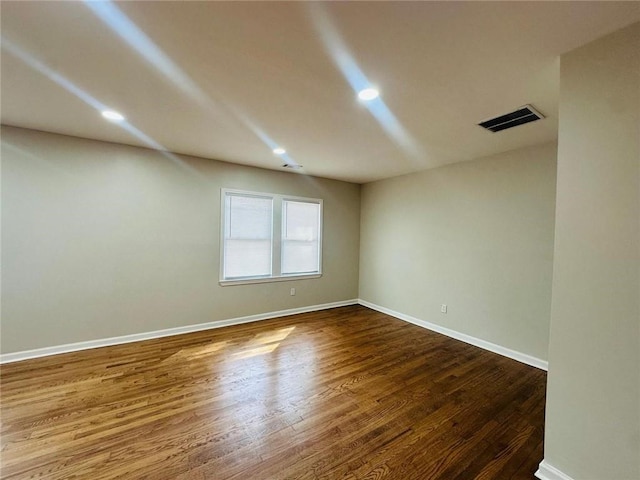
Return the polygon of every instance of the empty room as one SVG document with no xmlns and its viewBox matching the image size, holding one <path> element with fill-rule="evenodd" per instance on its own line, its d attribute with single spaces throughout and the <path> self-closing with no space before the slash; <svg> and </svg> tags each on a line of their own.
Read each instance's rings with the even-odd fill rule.
<svg viewBox="0 0 640 480">
<path fill-rule="evenodd" d="M 0 479 L 307 480 L 640 480 L 640 2 L 481 2 L 1 1 L 1 177 Z"/>
</svg>

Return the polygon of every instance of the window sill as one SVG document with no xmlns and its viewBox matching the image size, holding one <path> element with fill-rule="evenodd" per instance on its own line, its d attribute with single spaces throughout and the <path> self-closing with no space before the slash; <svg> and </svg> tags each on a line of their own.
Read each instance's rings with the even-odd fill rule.
<svg viewBox="0 0 640 480">
<path fill-rule="evenodd" d="M 298 280 L 313 279 L 322 277 L 322 273 L 314 273 L 316 274 L 294 275 L 288 275 L 276 277 L 254 278 L 241 279 L 233 280 L 220 280 L 219 283 L 222 286 L 228 286 L 248 284 L 267 283 L 289 281 Z"/>
</svg>

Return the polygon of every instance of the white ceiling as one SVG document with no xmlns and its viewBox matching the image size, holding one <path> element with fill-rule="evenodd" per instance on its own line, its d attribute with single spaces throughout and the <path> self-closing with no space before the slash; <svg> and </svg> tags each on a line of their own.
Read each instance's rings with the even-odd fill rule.
<svg viewBox="0 0 640 480">
<path fill-rule="evenodd" d="M 365 182 L 553 140 L 557 137 L 559 55 L 640 19 L 640 2 L 282 2 L 154 2 L 92 3 L 93 8 L 82 2 L 2 2 L 1 120 L 5 124 L 132 145 L 162 147 L 174 152 L 279 170 L 283 161 L 271 153 L 272 144 L 283 145 L 306 174 L 358 182 Z M 477 122 L 531 103 L 548 118 L 494 134 L 479 128 Z M 347 75 L 355 88 L 363 78 L 379 87 L 382 99 L 371 104 L 373 112 L 358 100 Z M 104 104 L 123 113 L 137 134 L 102 119 L 97 110 Z"/>
</svg>

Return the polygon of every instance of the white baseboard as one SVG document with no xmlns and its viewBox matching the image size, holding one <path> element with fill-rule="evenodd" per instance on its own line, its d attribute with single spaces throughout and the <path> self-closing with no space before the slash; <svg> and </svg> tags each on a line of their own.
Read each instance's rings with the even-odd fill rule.
<svg viewBox="0 0 640 480">
<path fill-rule="evenodd" d="M 271 312 L 204 323 L 200 324 L 178 327 L 148 332 L 74 343 L 0 355 L 0 364 L 16 362 L 29 359 L 102 347 L 128 343 L 163 337 L 200 331 L 253 322 L 291 315 L 316 311 L 350 305 L 359 304 L 357 299 L 348 300 Z"/>
<path fill-rule="evenodd" d="M 548 362 L 543 360 L 481 339 L 423 320 L 377 305 L 361 299 L 357 302 L 362 305 L 416 325 L 461 341 L 507 357 L 537 368 L 548 371 Z"/>
<path fill-rule="evenodd" d="M 541 480 L 573 480 L 572 478 L 543 460 L 540 464 L 538 469 L 535 473 L 536 477 Z"/>
<path fill-rule="evenodd" d="M 35 358 L 133 342 L 235 325 L 291 315 L 350 305 L 359 304 L 408 322 L 502 355 L 544 370 L 548 368 L 546 361 L 449 329 L 360 299 L 348 300 L 247 316 L 215 321 L 199 324 L 141 333 L 54 346 L 0 355 L 0 364 L 10 363 Z"/>
</svg>

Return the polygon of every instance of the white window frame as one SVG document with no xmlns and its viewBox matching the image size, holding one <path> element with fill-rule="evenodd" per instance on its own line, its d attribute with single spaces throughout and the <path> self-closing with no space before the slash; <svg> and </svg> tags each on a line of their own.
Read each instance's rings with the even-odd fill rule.
<svg viewBox="0 0 640 480">
<path fill-rule="evenodd" d="M 323 200 L 319 199 L 286 195 L 233 189 L 221 188 L 220 243 L 220 261 L 219 284 L 225 286 L 298 280 L 318 278 L 322 276 L 323 223 Z M 272 275 L 268 277 L 265 276 L 229 279 L 224 279 L 224 267 L 225 255 L 224 255 L 226 227 L 225 217 L 226 213 L 226 198 L 228 194 L 266 198 L 271 198 L 273 207 L 272 216 Z M 318 204 L 320 208 L 318 250 L 318 272 L 299 274 L 282 274 L 281 248 L 282 240 L 282 214 L 284 201 L 291 201 Z"/>
</svg>

